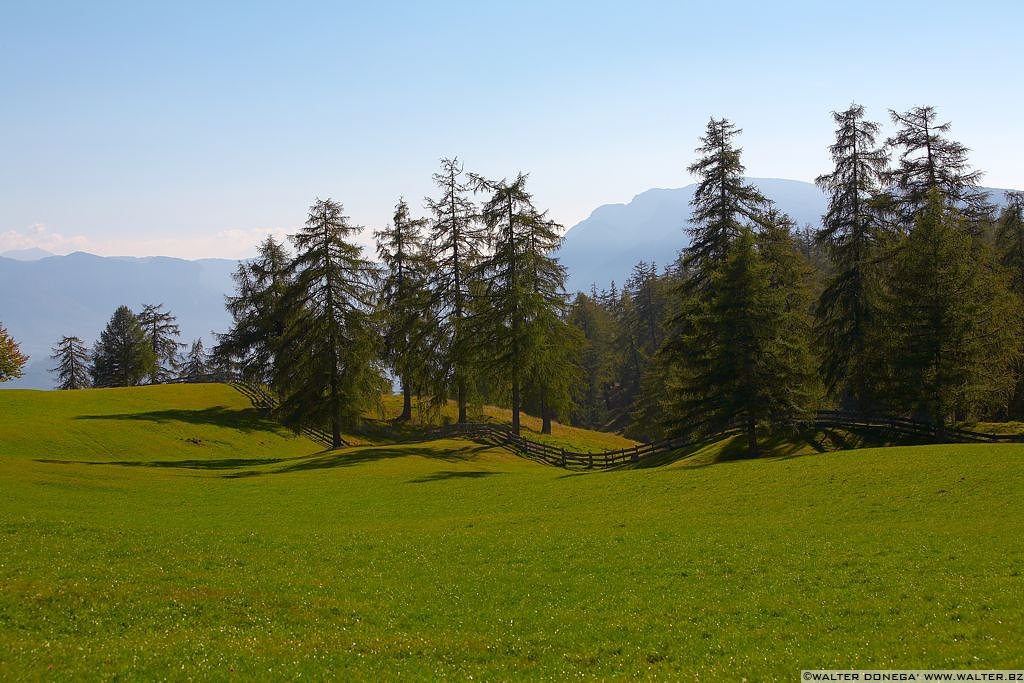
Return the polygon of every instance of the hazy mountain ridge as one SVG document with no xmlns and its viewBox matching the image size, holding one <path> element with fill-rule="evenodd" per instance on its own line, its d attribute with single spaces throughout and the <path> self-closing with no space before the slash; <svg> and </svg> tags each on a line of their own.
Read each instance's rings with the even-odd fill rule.
<svg viewBox="0 0 1024 683">
<path fill-rule="evenodd" d="M 65 335 L 78 336 L 91 346 L 118 306 L 123 304 L 138 312 L 145 303 L 162 304 L 178 318 L 183 343 L 201 337 L 209 347 L 213 331 L 225 332 L 230 320 L 224 306 L 224 296 L 234 290 L 231 275 L 239 262 L 227 259 L 206 259 L 194 261 L 165 257 L 102 257 L 76 251 L 66 256 L 51 256 L 32 261 L 22 261 L 0 257 L 0 320 L 30 358 L 23 378 L 2 384 L 0 388 L 51 388 L 54 377 L 46 370 L 54 364 L 49 357 L 52 347 Z"/>
</svg>

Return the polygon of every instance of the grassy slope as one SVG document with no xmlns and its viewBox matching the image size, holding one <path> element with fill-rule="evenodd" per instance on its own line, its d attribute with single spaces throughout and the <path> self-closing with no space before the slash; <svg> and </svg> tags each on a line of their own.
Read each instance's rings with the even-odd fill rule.
<svg viewBox="0 0 1024 683">
<path fill-rule="evenodd" d="M 136 675 L 215 678 L 250 676 L 462 677 L 655 675 L 713 680 L 791 680 L 800 668 L 998 668 L 1018 666 L 1024 631 L 1024 508 L 1021 504 L 1023 447 L 1015 446 L 907 447 L 713 464 L 715 448 L 666 468 L 572 475 L 459 440 L 373 446 L 323 454 L 311 443 L 255 428 L 237 433 L 209 422 L 243 420 L 244 406 L 223 387 L 175 387 L 75 395 L 0 391 L 0 678 Z M 109 415 L 151 413 L 144 419 Z"/>
</svg>

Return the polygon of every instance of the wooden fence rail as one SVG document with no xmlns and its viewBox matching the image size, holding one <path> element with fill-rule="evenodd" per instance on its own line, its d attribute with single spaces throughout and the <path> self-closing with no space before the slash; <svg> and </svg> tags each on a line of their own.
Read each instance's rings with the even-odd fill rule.
<svg viewBox="0 0 1024 683">
<path fill-rule="evenodd" d="M 734 426 L 716 434 L 698 438 L 680 437 L 595 453 L 576 452 L 525 438 L 512 432 L 509 426 L 486 423 L 469 423 L 445 426 L 434 431 L 439 436 L 458 436 L 482 441 L 503 447 L 523 457 L 549 465 L 570 469 L 607 469 L 640 462 L 673 451 L 710 442 L 741 431 L 740 427 Z M 821 429 L 878 430 L 889 434 L 949 443 L 1024 443 L 1024 435 L 1002 435 L 955 428 L 939 429 L 930 423 L 897 416 L 874 416 L 838 411 L 819 411 L 809 419 L 797 422 L 793 426 L 811 426 Z M 278 405 L 277 399 L 263 388 L 236 375 L 222 373 L 190 378 L 177 378 L 168 382 L 227 382 L 248 398 L 255 407 L 270 411 Z M 327 448 L 332 447 L 332 437 L 325 430 L 303 426 L 301 433 Z"/>
</svg>

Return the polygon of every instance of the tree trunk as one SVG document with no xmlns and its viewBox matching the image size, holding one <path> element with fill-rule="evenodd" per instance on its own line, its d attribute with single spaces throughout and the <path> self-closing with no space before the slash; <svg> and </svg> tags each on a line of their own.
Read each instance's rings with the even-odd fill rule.
<svg viewBox="0 0 1024 683">
<path fill-rule="evenodd" d="M 411 420 L 412 415 L 411 400 L 411 388 L 407 380 L 403 379 L 402 383 L 403 399 L 403 411 L 398 420 L 403 422 Z"/>
<path fill-rule="evenodd" d="M 756 422 L 753 417 L 748 417 L 746 426 L 747 434 L 749 457 L 754 458 L 759 457 L 759 453 L 756 432 Z"/>
<path fill-rule="evenodd" d="M 457 395 L 458 409 L 458 424 L 464 424 L 468 423 L 467 408 L 467 391 L 466 382 L 463 378 L 459 378 L 458 383 Z"/>
<path fill-rule="evenodd" d="M 546 388 L 542 391 L 541 404 L 542 428 L 541 433 L 550 435 L 552 432 L 552 421 L 551 412 L 547 400 L 547 393 Z"/>
<path fill-rule="evenodd" d="M 341 435 L 341 427 L 339 419 L 332 419 L 332 449 L 336 449 L 341 448 L 344 444 Z"/>
<path fill-rule="evenodd" d="M 520 419 L 520 407 L 521 403 L 520 390 L 518 379 L 514 379 L 512 387 L 512 430 L 515 435 L 520 435 L 521 428 Z"/>
</svg>

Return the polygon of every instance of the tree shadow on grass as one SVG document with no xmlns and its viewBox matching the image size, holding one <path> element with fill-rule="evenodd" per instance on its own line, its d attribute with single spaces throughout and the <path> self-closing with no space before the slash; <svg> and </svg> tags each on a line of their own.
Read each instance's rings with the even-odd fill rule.
<svg viewBox="0 0 1024 683">
<path fill-rule="evenodd" d="M 268 432 L 281 436 L 294 436 L 293 432 L 270 418 L 257 408 L 234 409 L 223 406 L 194 410 L 165 410 L 125 414 L 83 415 L 74 418 L 81 420 L 138 421 L 165 424 L 175 422 L 197 425 L 210 425 L 237 430 L 244 433 L 261 432 Z"/>
<path fill-rule="evenodd" d="M 230 458 L 226 459 L 147 461 L 138 460 L 114 461 L 93 461 L 46 459 L 36 459 L 35 462 L 47 464 L 104 465 L 110 466 L 167 468 L 203 470 L 219 470 L 234 469 L 279 463 L 311 456 L 299 456 L 290 458 Z"/>
<path fill-rule="evenodd" d="M 487 471 L 441 471 L 419 478 L 410 480 L 406 483 L 416 484 L 459 479 L 477 479 L 502 474 L 501 472 Z"/>
</svg>

